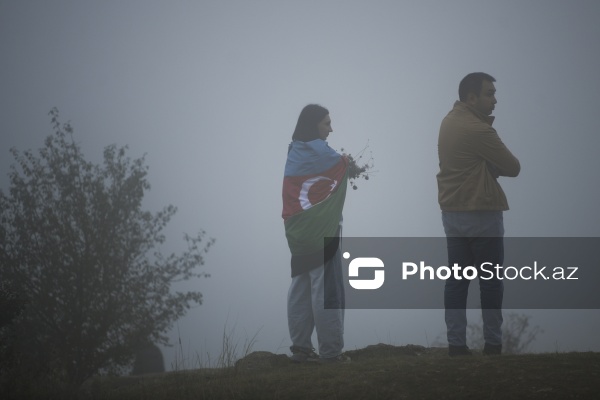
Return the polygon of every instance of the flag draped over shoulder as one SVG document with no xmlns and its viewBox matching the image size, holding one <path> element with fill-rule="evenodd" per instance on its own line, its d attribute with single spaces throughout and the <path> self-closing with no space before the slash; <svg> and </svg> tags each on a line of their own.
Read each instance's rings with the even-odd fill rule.
<svg viewBox="0 0 600 400">
<path fill-rule="evenodd" d="M 321 265 L 336 253 L 339 243 L 339 226 L 346 194 L 348 162 L 346 158 L 340 155 L 330 148 L 324 140 L 317 139 L 309 142 L 294 141 L 290 145 L 285 168 L 283 186 L 283 216 L 286 235 L 292 256 L 291 264 L 293 277 Z M 326 244 L 325 238 L 329 238 Z"/>
</svg>

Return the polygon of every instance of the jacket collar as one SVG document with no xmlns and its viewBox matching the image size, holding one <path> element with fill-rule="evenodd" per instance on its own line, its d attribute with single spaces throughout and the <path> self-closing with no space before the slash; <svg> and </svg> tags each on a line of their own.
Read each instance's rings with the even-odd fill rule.
<svg viewBox="0 0 600 400">
<path fill-rule="evenodd" d="M 461 101 L 457 100 L 454 105 L 457 108 L 459 108 L 470 111 L 473 114 L 479 119 L 484 122 L 492 126 L 493 123 L 495 119 L 495 116 L 489 116 L 482 113 L 473 107 Z"/>
</svg>

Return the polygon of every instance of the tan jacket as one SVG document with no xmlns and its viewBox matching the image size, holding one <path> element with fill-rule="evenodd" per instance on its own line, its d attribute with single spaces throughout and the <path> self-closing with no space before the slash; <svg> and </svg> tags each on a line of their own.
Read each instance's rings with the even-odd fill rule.
<svg viewBox="0 0 600 400">
<path fill-rule="evenodd" d="M 440 170 L 437 175 L 438 191 L 438 200 L 442 211 L 467 211 L 488 210 L 501 211 L 508 210 L 508 203 L 505 195 L 496 178 L 500 176 L 516 177 L 520 171 L 520 163 L 502 142 L 492 125 L 494 117 L 485 115 L 463 102 L 456 101 L 453 108 L 441 123 L 438 144 L 438 151 L 440 166 Z"/>
</svg>

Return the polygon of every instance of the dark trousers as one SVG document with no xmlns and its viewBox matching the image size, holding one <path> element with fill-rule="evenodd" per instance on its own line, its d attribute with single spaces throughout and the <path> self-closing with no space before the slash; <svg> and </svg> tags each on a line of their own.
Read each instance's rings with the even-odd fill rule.
<svg viewBox="0 0 600 400">
<path fill-rule="evenodd" d="M 492 345 L 502 345 L 502 334 L 501 330 L 502 322 L 503 281 L 497 277 L 495 265 L 502 266 L 504 261 L 504 249 L 502 212 L 444 212 L 442 216 L 447 238 L 448 261 L 451 268 L 455 263 L 462 267 L 474 266 L 478 271 L 483 324 L 483 332 L 485 342 Z M 444 295 L 445 313 L 448 343 L 454 346 L 465 346 L 467 321 L 466 312 L 468 289 L 471 281 L 465 278 L 459 280 L 452 277 L 446 280 Z M 487 278 L 490 274 L 481 272 L 481 263 L 488 263 L 485 269 L 494 271 L 493 279 L 485 280 L 482 276 Z"/>
</svg>

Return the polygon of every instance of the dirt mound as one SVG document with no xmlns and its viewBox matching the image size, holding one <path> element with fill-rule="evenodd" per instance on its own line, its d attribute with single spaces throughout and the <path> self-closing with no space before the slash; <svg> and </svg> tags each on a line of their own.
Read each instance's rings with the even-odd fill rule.
<svg viewBox="0 0 600 400">
<path fill-rule="evenodd" d="M 373 358 L 386 358 L 399 356 L 418 356 L 433 350 L 417 345 L 395 346 L 381 343 L 374 345 L 370 345 L 362 349 L 352 350 L 344 352 L 354 361 L 363 360 Z M 235 368 L 239 370 L 265 370 L 282 367 L 290 365 L 290 361 L 288 356 L 284 354 L 276 354 L 265 351 L 256 351 L 249 354 L 236 362 Z"/>
<path fill-rule="evenodd" d="M 276 368 L 290 364 L 289 358 L 283 354 L 275 354 L 265 351 L 256 351 L 249 354 L 235 363 L 235 368 L 241 370 L 260 370 Z"/>
<path fill-rule="evenodd" d="M 353 360 L 357 360 L 371 358 L 379 358 L 392 357 L 400 355 L 407 356 L 417 356 L 427 352 L 429 350 L 423 346 L 415 345 L 396 346 L 380 343 L 375 345 L 370 345 L 362 349 L 346 351 L 345 353 Z"/>
</svg>

